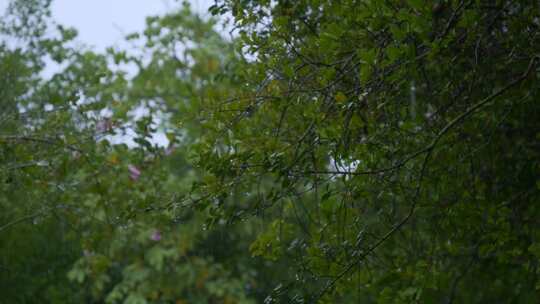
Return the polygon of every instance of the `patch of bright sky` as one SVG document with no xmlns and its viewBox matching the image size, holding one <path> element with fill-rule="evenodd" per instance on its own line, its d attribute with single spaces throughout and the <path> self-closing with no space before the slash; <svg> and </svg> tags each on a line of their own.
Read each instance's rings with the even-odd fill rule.
<svg viewBox="0 0 540 304">
<path fill-rule="evenodd" d="M 97 51 L 104 51 L 107 47 L 121 44 L 125 35 L 133 32 L 145 30 L 145 20 L 147 16 L 160 15 L 165 13 L 178 6 L 180 1 L 168 0 L 53 0 L 52 7 L 53 18 L 60 24 L 71 26 L 77 29 L 79 33 L 79 40 L 91 46 L 95 47 Z M 202 15 L 207 15 L 208 7 L 213 4 L 213 0 L 191 0 L 190 2 L 194 11 Z"/>
</svg>

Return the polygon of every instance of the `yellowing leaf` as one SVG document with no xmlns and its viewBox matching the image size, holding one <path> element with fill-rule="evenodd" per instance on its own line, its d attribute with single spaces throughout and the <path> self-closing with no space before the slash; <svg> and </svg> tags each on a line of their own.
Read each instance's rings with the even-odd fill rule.
<svg viewBox="0 0 540 304">
<path fill-rule="evenodd" d="M 119 159 L 117 154 L 111 154 L 108 159 L 108 160 L 111 164 L 115 165 L 119 163 Z"/>
<path fill-rule="evenodd" d="M 214 59 L 209 59 L 207 63 L 207 68 L 210 73 L 217 71 L 219 67 L 219 63 L 218 60 Z"/>
<path fill-rule="evenodd" d="M 347 96 L 342 92 L 338 92 L 335 96 L 335 100 L 339 103 L 342 103 L 346 101 L 347 100 Z"/>
</svg>

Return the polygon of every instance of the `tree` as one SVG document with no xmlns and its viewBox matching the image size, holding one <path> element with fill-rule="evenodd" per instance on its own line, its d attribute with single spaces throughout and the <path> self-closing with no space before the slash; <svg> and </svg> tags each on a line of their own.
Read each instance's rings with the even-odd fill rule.
<svg viewBox="0 0 540 304">
<path fill-rule="evenodd" d="M 105 55 L 66 45 L 77 36 L 75 31 L 55 24 L 49 18 L 48 1 L 13 1 L 2 32 L 11 37 L 3 46 L 1 55 L 3 70 L 2 91 L 7 110 L 2 118 L 2 177 L 0 235 L 2 243 L 0 286 L 11 286 L 3 295 L 3 300 L 16 303 L 36 301 L 68 302 L 145 303 L 149 302 L 250 303 L 265 294 L 263 278 L 268 275 L 255 271 L 262 268 L 247 255 L 251 237 L 257 229 L 254 222 L 226 226 L 219 223 L 215 229 L 206 228 L 207 214 L 196 205 L 199 199 L 187 196 L 192 183 L 200 178 L 200 172 L 188 163 L 188 145 L 203 132 L 195 121 L 185 123 L 179 130 L 180 118 L 189 109 L 195 111 L 200 100 L 234 90 L 237 85 L 233 79 L 220 78 L 220 66 L 233 65 L 233 46 L 214 31 L 215 21 L 194 16 L 187 4 L 162 17 L 149 17 L 143 35 L 136 33 L 126 37 L 132 41 L 142 41 L 150 57 L 110 48 Z M 152 137 L 159 126 L 166 133 L 171 145 L 166 148 L 152 144 Z M 46 56 L 61 64 L 49 79 L 42 77 Z M 123 67 L 132 63 L 138 70 L 134 78 L 129 78 Z M 22 44 L 13 47 L 8 44 L 19 39 Z"/>
<path fill-rule="evenodd" d="M 245 92 L 226 103 L 219 99 L 207 109 L 207 133 L 199 146 L 199 165 L 206 167 L 209 176 L 199 191 L 222 199 L 221 216 L 234 219 L 239 214 L 262 214 L 276 219 L 251 247 L 254 254 L 296 265 L 296 275 L 285 274 L 283 288 L 275 290 L 275 301 L 334 302 L 487 302 L 500 301 L 533 302 L 537 300 L 537 254 L 538 212 L 538 117 L 538 5 L 531 2 L 441 1 L 432 8 L 427 1 L 226 1 L 217 1 L 211 9 L 215 14 L 232 13 L 244 53 L 252 60 L 244 70 Z M 236 193 L 245 193 L 252 202 L 244 207 L 232 199 Z"/>
<path fill-rule="evenodd" d="M 163 16 L 148 17 L 146 31 L 125 38 L 142 46 L 137 53 L 111 48 L 104 54 L 69 46 L 77 32 L 53 23 L 48 17 L 48 1 L 18 1 L 12 1 L 12 12 L 2 24 L 2 34 L 17 38 L 19 45 L 3 42 L 0 52 L 0 90 L 2 106 L 0 216 L 0 286 L 11 286 L 2 299 L 14 303 L 31 301 L 131 303 L 431 303 L 508 302 L 527 303 L 538 302 L 538 233 L 539 165 L 538 129 L 539 4 L 525 1 L 438 1 L 433 7 L 429 1 L 264 1 L 217 0 L 210 10 L 214 15 L 233 15 L 233 37 L 225 38 L 216 31 L 217 20 L 196 17 L 185 4 Z M 48 80 L 41 76 L 47 56 L 63 67 Z M 166 134 L 170 144 L 165 148 L 151 142 L 157 129 Z M 124 65 L 136 66 L 135 76 L 128 78 Z"/>
<path fill-rule="evenodd" d="M 47 1 L 15 1 L 10 4 L 9 13 L 0 25 L 2 37 L 6 38 L 0 45 L 0 103 L 2 107 L 0 145 L 0 161 L 2 169 L 0 175 L 0 251 L 0 284 L 2 291 L 2 301 L 20 303 L 30 301 L 53 301 L 67 297 L 77 301 L 76 290 L 69 285 L 65 274 L 70 267 L 79 246 L 69 231 L 69 221 L 61 215 L 74 204 L 62 200 L 67 189 L 77 188 L 71 185 L 70 168 L 84 161 L 75 159 L 87 142 L 74 142 L 87 136 L 86 130 L 74 127 L 76 118 L 60 110 L 69 107 L 70 90 L 53 91 L 49 88 L 63 84 L 58 78 L 46 82 L 38 76 L 45 66 L 44 57 L 48 55 L 61 62 L 72 52 L 64 46 L 75 34 L 73 30 L 59 27 L 47 37 L 48 19 Z"/>
<path fill-rule="evenodd" d="M 113 180 L 119 169 L 102 172 L 99 177 L 110 181 L 103 189 L 107 203 L 105 213 L 118 220 L 111 223 L 94 223 L 97 227 L 87 228 L 92 238 L 88 243 L 87 254 L 79 259 L 68 275 L 74 281 L 80 283 L 93 294 L 95 300 L 110 303 L 193 303 L 255 303 L 247 291 L 253 278 L 253 265 L 246 257 L 248 241 L 243 235 L 250 234 L 251 224 L 226 227 L 219 225 L 221 230 L 206 228 L 206 216 L 196 204 L 201 198 L 187 197 L 192 183 L 198 180 L 201 173 L 187 162 L 188 153 L 187 146 L 202 132 L 195 123 L 184 123 L 180 130 L 181 118 L 190 107 L 194 109 L 205 96 L 231 89 L 235 84 L 226 80 L 216 82 L 220 65 L 232 61 L 230 45 L 214 31 L 214 20 L 204 20 L 193 14 L 189 6 L 185 5 L 162 17 L 148 17 L 145 32 L 128 35 L 129 40 L 143 46 L 149 57 L 136 57 L 122 50 L 109 49 L 109 53 L 116 63 L 128 63 L 137 65 L 138 71 L 122 95 L 116 96 L 111 108 L 113 120 L 135 124 L 137 146 L 128 150 L 121 146 L 110 145 L 109 159 L 122 171 L 131 164 L 131 176 L 124 174 L 123 179 Z M 158 148 L 150 142 L 158 119 L 171 143 L 167 149 Z M 143 107 L 149 114 L 139 120 L 130 117 L 131 110 Z M 93 198 L 96 193 L 85 191 Z M 97 231 L 107 231 L 101 235 Z"/>
</svg>

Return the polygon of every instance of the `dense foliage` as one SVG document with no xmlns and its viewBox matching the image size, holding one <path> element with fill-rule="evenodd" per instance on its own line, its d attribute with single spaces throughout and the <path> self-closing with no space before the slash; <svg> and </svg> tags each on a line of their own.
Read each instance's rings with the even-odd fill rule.
<svg viewBox="0 0 540 304">
<path fill-rule="evenodd" d="M 536 303 L 540 297 L 540 205 L 540 110 L 538 100 L 540 92 L 540 7 L 538 1 L 475 0 L 411 1 L 328 0 L 266 1 L 216 0 L 210 11 L 217 19 L 201 19 L 185 3 L 164 16 L 148 17 L 146 31 L 126 36 L 134 49 L 109 48 L 104 55 L 76 45 L 76 31 L 50 21 L 48 0 L 14 0 L 0 26 L 0 106 L 0 285 L 5 303 L 412 303 Z M 231 19 L 232 37 L 220 34 L 218 20 Z M 165 134 L 169 146 L 156 145 L 155 134 Z M 43 73 L 52 62 L 58 63 L 52 76 Z"/>
</svg>

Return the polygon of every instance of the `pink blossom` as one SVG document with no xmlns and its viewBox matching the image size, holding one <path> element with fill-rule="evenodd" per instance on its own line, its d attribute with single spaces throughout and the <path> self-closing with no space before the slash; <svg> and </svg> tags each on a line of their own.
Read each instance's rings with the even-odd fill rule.
<svg viewBox="0 0 540 304">
<path fill-rule="evenodd" d="M 159 230 L 155 230 L 150 237 L 151 240 L 156 241 L 156 242 L 161 240 L 162 237 L 160 232 Z"/>
<path fill-rule="evenodd" d="M 175 150 L 174 146 L 170 145 L 165 149 L 164 154 L 167 156 L 171 155 L 174 151 Z"/>
<path fill-rule="evenodd" d="M 95 127 L 97 132 L 99 133 L 103 133 L 111 131 L 113 127 L 113 123 L 111 119 L 109 118 L 105 118 L 97 122 L 96 127 Z"/>
<path fill-rule="evenodd" d="M 132 180 L 136 180 L 140 177 L 141 173 L 141 172 L 136 166 L 132 165 L 128 165 L 128 169 L 130 176 L 130 177 Z"/>
</svg>

